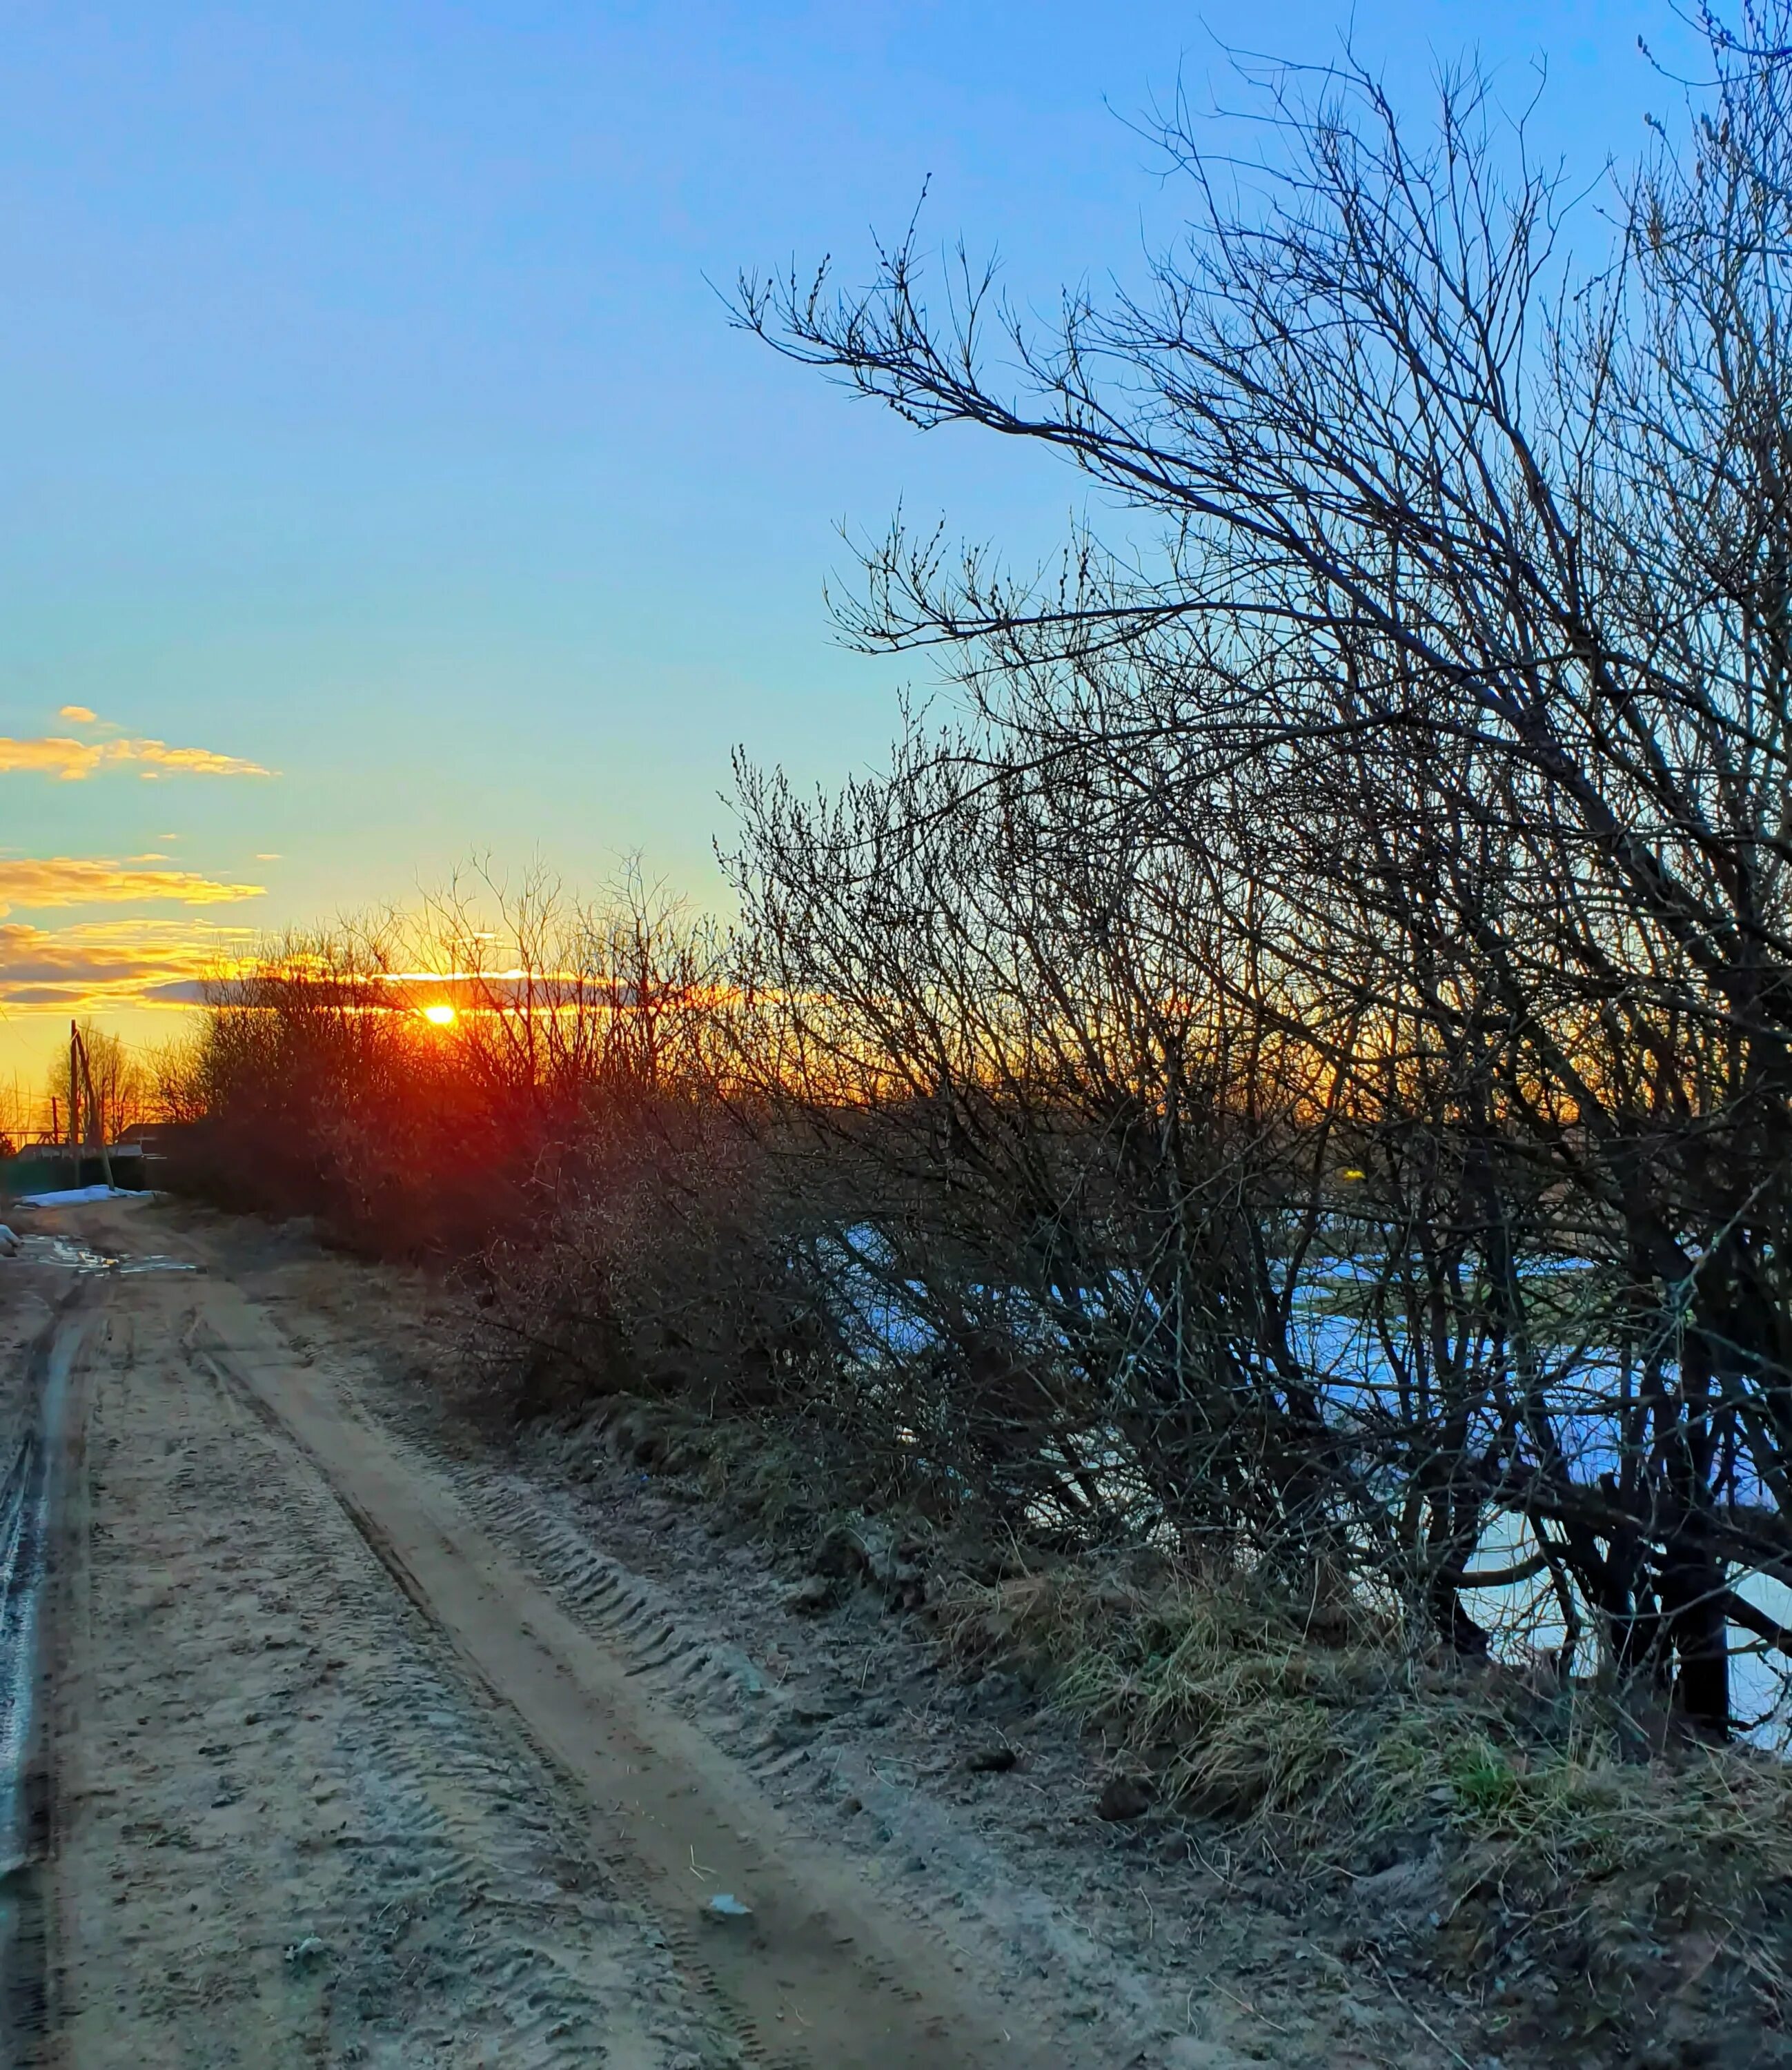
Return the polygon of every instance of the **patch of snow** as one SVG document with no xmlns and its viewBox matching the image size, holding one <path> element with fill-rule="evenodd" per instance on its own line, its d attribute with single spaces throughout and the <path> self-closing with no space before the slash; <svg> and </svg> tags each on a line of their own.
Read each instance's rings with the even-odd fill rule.
<svg viewBox="0 0 1792 2070">
<path fill-rule="evenodd" d="M 15 1205 L 23 1207 L 41 1209 L 84 1205 L 112 1199 L 141 1197 L 129 1190 L 97 1184 L 85 1187 L 51 1191 L 19 1197 Z"/>
</svg>

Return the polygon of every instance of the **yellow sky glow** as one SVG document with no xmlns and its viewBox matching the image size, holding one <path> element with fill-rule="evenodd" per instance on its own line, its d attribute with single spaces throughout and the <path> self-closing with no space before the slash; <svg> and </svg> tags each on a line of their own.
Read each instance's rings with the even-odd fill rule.
<svg viewBox="0 0 1792 2070">
<path fill-rule="evenodd" d="M 32 909 L 101 903 L 169 902 L 200 906 L 236 902 L 265 895 L 264 886 L 226 882 L 192 871 L 149 869 L 108 859 L 65 857 L 0 859 L 0 916 L 18 906 Z"/>
<path fill-rule="evenodd" d="M 27 772 L 50 775 L 63 781 L 82 781 L 103 769 L 135 766 L 144 777 L 157 776 L 165 771 L 190 775 L 266 777 L 274 773 L 256 762 L 201 748 L 174 747 L 153 738 L 121 738 L 87 742 L 71 737 L 46 736 L 30 738 L 0 737 L 0 774 Z"/>
</svg>

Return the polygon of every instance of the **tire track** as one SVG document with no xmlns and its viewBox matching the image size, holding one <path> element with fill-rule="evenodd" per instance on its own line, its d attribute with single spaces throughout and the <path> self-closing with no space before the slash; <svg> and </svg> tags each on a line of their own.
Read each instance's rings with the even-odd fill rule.
<svg viewBox="0 0 1792 2070">
<path fill-rule="evenodd" d="M 771 1684 L 746 1654 L 665 1589 L 606 1553 L 521 1473 L 458 1465 L 446 1469 L 462 1499 L 499 1541 L 519 1553 L 575 1620 L 620 1655 L 630 1674 L 692 1716 L 706 1732 L 729 1746 L 760 1784 L 787 1786 L 785 1801 L 808 1799 L 806 1809 L 831 1814 L 837 1847 L 842 1801 L 860 1806 L 875 1844 L 859 1847 L 885 1878 L 889 1901 L 917 1913 L 927 1900 L 908 1893 L 902 1869 L 919 1856 L 952 1886 L 954 1950 L 983 1935 L 984 1967 L 992 1973 L 1003 1961 L 1052 1977 L 1087 1999 L 1121 2002 L 1148 2026 L 1157 2010 L 1144 1984 L 1118 1970 L 1112 1951 L 1086 1933 L 1074 1917 L 1038 1893 L 1017 1893 L 1013 1872 L 991 1846 L 919 1788 L 886 1780 L 852 1728 L 850 1707 L 834 1702 L 833 1691 Z M 840 1715 L 845 1729 L 836 1737 L 828 1728 Z"/>
<path fill-rule="evenodd" d="M 591 1848 L 644 1895 L 682 1970 L 727 2011 L 746 2052 L 780 2070 L 968 2070 L 984 2064 L 1062 2066 L 1066 2057 L 968 1986 L 945 1938 L 904 1918 L 851 1867 L 817 1849 L 783 1821 L 759 1785 L 776 1764 L 752 1773 L 698 1733 L 652 1685 L 670 1670 L 719 1691 L 751 1676 L 751 1664 L 715 1643 L 691 1646 L 644 1589 L 613 1565 L 590 1576 L 591 1600 L 615 1605 L 610 1626 L 632 1655 L 574 1620 L 481 1524 L 452 1486 L 360 1413 L 320 1368 L 297 1366 L 276 1327 L 238 1290 L 215 1281 L 203 1289 L 201 1344 L 265 1418 L 308 1454 L 394 1581 L 454 1646 L 468 1675 L 516 1713 L 536 1744 L 579 1787 L 591 1811 Z M 706 1898 L 726 1890 L 749 1904 L 751 1919 L 709 1925 Z"/>
<path fill-rule="evenodd" d="M 455 1656 L 399 1596 L 328 1487 L 287 1437 L 190 1348 L 207 1328 L 202 1301 L 140 1279 L 106 1289 L 108 1336 L 93 1344 L 88 1634 L 76 1630 L 63 1754 L 69 1809 L 56 1869 L 63 1922 L 61 2052 L 75 2070 L 269 2070 L 269 2066 L 372 2064 L 526 2070 L 719 2070 L 738 2055 L 692 2005 L 652 1924 L 588 1861 L 583 1818 L 538 1763 L 506 1709 L 471 1698 Z"/>
</svg>

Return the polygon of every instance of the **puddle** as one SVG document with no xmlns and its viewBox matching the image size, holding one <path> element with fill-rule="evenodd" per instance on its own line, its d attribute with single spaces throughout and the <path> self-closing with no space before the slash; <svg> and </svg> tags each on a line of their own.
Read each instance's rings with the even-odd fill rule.
<svg viewBox="0 0 1792 2070">
<path fill-rule="evenodd" d="M 192 1272 L 199 1270 L 195 1264 L 170 1257 L 154 1255 L 115 1255 L 101 1253 L 81 1242 L 63 1235 L 27 1234 L 18 1238 L 20 1259 L 84 1273 L 110 1273 L 121 1277 L 153 1272 Z"/>
</svg>

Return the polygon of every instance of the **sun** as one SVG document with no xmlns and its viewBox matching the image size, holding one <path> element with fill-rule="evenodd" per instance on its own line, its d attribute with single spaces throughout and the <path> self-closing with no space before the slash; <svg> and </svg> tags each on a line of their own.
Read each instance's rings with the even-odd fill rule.
<svg viewBox="0 0 1792 2070">
<path fill-rule="evenodd" d="M 445 1002 L 436 1002 L 424 1006 L 421 1010 L 423 1017 L 432 1025 L 444 1028 L 453 1025 L 457 1017 L 457 1010 L 453 1004 Z"/>
</svg>

